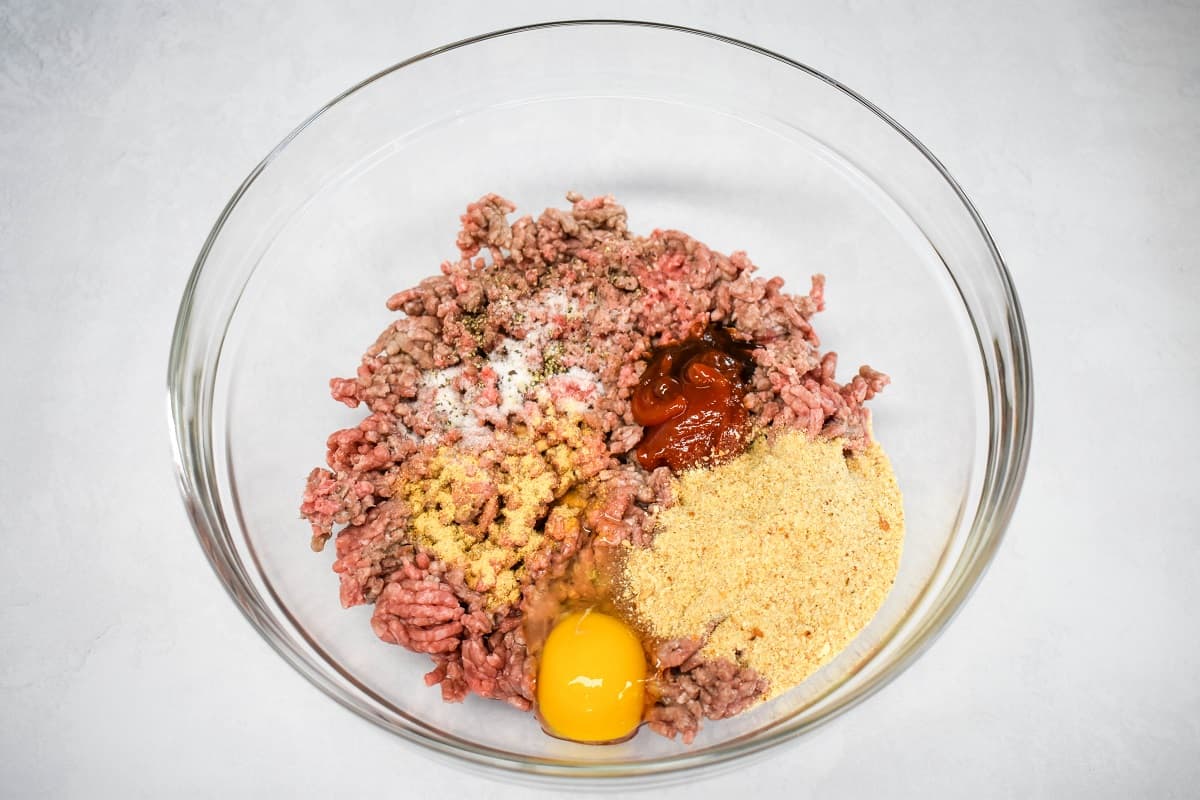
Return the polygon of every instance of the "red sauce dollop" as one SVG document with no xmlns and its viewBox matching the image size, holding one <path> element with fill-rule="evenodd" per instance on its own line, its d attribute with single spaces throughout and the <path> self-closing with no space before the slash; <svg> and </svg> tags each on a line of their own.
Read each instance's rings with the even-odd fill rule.
<svg viewBox="0 0 1200 800">
<path fill-rule="evenodd" d="M 703 463 L 712 463 L 741 454 L 746 445 L 747 413 L 743 405 L 747 378 L 752 367 L 749 345 L 735 341 L 729 330 L 716 326 L 697 327 L 685 341 L 656 349 L 632 396 L 632 417 L 646 429 L 635 451 L 639 465 L 648 470 L 665 465 L 678 472 Z"/>
</svg>

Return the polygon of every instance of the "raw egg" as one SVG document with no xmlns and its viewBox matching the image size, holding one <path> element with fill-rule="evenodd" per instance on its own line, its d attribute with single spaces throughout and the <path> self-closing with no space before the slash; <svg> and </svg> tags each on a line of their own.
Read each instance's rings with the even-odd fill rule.
<svg viewBox="0 0 1200 800">
<path fill-rule="evenodd" d="M 539 663 L 536 690 L 539 714 L 548 732 L 558 737 L 588 743 L 602 743 L 622 740 L 634 733 L 641 721 L 643 710 L 643 686 L 646 670 L 645 656 L 639 639 L 629 627 L 615 617 L 590 609 L 570 614 L 557 623 L 547 638 Z"/>
</svg>

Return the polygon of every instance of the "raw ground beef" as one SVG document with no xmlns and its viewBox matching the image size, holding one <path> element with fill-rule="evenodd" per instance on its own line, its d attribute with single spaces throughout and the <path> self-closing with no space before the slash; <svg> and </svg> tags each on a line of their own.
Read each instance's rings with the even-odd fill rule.
<svg viewBox="0 0 1200 800">
<path fill-rule="evenodd" d="M 373 630 L 383 641 L 431 655 L 436 667 L 425 676 L 428 685 L 440 684 L 445 701 L 462 701 L 471 691 L 484 697 L 504 700 L 522 710 L 530 709 L 533 699 L 532 681 L 536 665 L 533 658 L 528 654 L 518 611 L 512 609 L 500 614 L 485 611 L 483 596 L 465 586 L 462 570 L 452 569 L 423 553 L 402 547 L 398 568 L 390 573 L 377 598 L 371 622 Z"/>
<path fill-rule="evenodd" d="M 631 396 L 653 347 L 684 339 L 696 325 L 720 324 L 754 345 L 754 366 L 744 399 L 753 431 L 804 430 L 811 436 L 844 437 L 849 450 L 862 449 L 870 439 L 866 401 L 887 384 L 887 376 L 864 366 L 844 385 L 835 380 L 836 354 L 822 352 L 809 318 L 823 307 L 823 277 L 815 275 L 808 295 L 785 294 L 782 278 L 759 279 L 744 252 L 722 255 L 679 231 L 656 230 L 644 238 L 627 232 L 625 211 L 610 196 L 588 199 L 568 193 L 572 207 L 508 221 L 514 205 L 494 194 L 468 206 L 457 241 L 462 258 L 442 264 L 441 273 L 387 299 L 388 308 L 401 314 L 366 352 L 355 376 L 330 381 L 332 397 L 353 408 L 364 404 L 370 414 L 356 427 L 334 432 L 327 441 L 327 468 L 314 468 L 307 480 L 300 511 L 312 526 L 312 547 L 320 551 L 337 526 L 335 571 L 340 575 L 342 605 L 375 604 L 372 627 L 381 639 L 431 656 L 435 666 L 425 679 L 452 702 L 472 693 L 531 708 L 538 642 L 548 627 L 545 597 L 564 603 L 579 586 L 571 567 L 623 542 L 646 547 L 653 537 L 654 514 L 670 502 L 670 476 L 665 467 L 648 474 L 629 456 L 643 434 L 631 415 Z M 741 712 L 766 690 L 765 682 L 747 667 L 701 660 L 699 639 L 657 644 L 646 722 L 658 733 L 691 741 L 703 718 L 719 719 Z M 516 512 L 527 515 L 533 525 L 519 555 L 483 571 L 447 559 L 414 532 L 414 519 L 439 519 L 466 549 L 505 546 L 499 523 Z M 430 479 L 447 447 L 472 456 L 472 483 L 452 486 L 435 501 L 409 490 Z M 541 456 L 519 468 L 546 479 L 541 495 L 517 498 L 511 486 L 528 483 L 512 459 L 530 452 Z M 521 591 L 497 600 L 496 569 L 515 575 Z"/>
<path fill-rule="evenodd" d="M 752 669 L 740 666 L 726 659 L 706 660 L 699 655 L 704 641 L 693 639 L 678 639 L 662 643 L 655 653 L 656 677 L 649 683 L 649 692 L 654 699 L 646 713 L 646 722 L 652 730 L 670 738 L 679 734 L 685 743 L 690 743 L 698 733 L 702 718 L 717 720 L 733 716 L 745 710 L 767 691 L 767 682 Z"/>
</svg>

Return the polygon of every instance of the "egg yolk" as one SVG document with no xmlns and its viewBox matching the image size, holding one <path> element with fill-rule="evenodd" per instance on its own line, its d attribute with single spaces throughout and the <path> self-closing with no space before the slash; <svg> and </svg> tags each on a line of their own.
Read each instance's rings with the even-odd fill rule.
<svg viewBox="0 0 1200 800">
<path fill-rule="evenodd" d="M 643 685 L 646 669 L 645 656 L 640 642 L 631 629 L 615 617 L 590 609 L 569 614 L 554 627 L 546 640 L 539 664 L 536 688 L 539 713 L 543 724 L 552 735 L 581 742 L 596 743 L 619 741 L 631 735 L 641 722 L 643 710 Z"/>
</svg>

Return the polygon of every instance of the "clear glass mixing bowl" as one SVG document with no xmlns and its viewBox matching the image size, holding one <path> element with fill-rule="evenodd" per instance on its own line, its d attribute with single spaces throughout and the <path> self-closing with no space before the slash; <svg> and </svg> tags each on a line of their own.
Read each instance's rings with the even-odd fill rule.
<svg viewBox="0 0 1200 800">
<path fill-rule="evenodd" d="M 493 33 L 418 56 L 372 77 L 323 107 L 272 151 L 234 194 L 205 243 L 181 303 L 169 365 L 170 412 L 180 485 L 201 545 L 234 600 L 267 641 L 314 685 L 362 717 L 443 755 L 481 766 L 531 775 L 594 779 L 693 774 L 778 745 L 843 712 L 894 678 L 942 630 L 978 580 L 1000 540 L 1018 493 L 1028 452 L 1031 418 L 1030 362 L 1020 310 L 1006 269 L 978 215 L 950 176 L 923 146 L 881 111 L 837 82 L 782 56 L 721 36 L 664 25 L 607 21 L 546 24 Z M 621 746 L 587 747 L 545 737 L 532 717 L 490 700 L 448 706 L 422 681 L 427 659 L 377 641 L 368 624 L 368 608 L 341 609 L 329 551 L 313 554 L 297 510 L 305 474 L 323 461 L 326 435 L 362 417 L 328 398 L 328 378 L 353 374 L 362 351 L 391 320 L 384 298 L 434 272 L 454 251 L 457 217 L 469 201 L 494 190 L 535 214 L 570 190 L 615 196 L 628 207 L 631 229 L 679 228 L 723 251 L 745 249 L 761 270 L 804 292 L 811 273 L 826 273 L 828 310 L 816 320 L 824 345 L 840 352 L 843 373 L 864 362 L 890 373 L 894 382 L 874 403 L 874 429 L 890 454 L 906 499 L 907 537 L 899 578 L 882 611 L 849 648 L 799 688 L 732 720 L 708 724 L 691 747 L 644 732 Z"/>
</svg>

